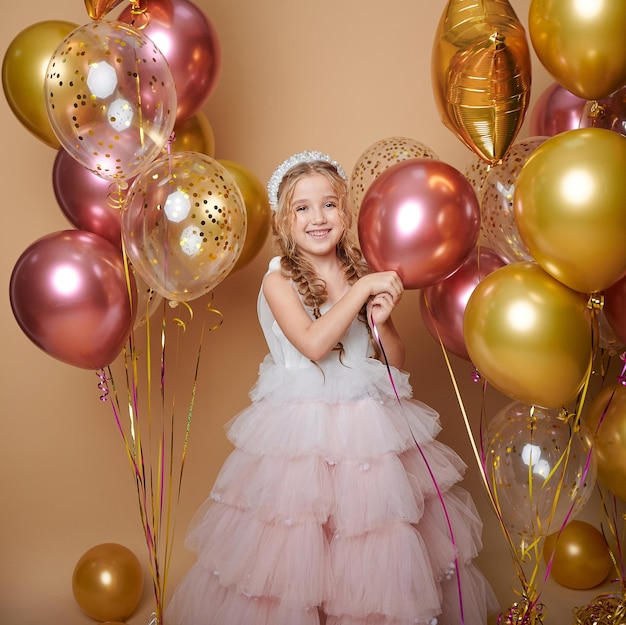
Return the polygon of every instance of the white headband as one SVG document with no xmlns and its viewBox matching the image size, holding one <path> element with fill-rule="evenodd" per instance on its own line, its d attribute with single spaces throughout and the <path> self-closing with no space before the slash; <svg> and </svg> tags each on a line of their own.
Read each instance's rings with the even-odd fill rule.
<svg viewBox="0 0 626 625">
<path fill-rule="evenodd" d="M 287 159 L 275 170 L 270 179 L 267 186 L 270 207 L 273 211 L 277 211 L 278 201 L 278 190 L 281 182 L 284 177 L 292 168 L 301 163 L 309 163 L 317 161 L 327 162 L 333 166 L 341 177 L 347 182 L 347 176 L 342 166 L 327 155 L 317 151 L 305 151 L 300 153 L 293 155 Z"/>
</svg>

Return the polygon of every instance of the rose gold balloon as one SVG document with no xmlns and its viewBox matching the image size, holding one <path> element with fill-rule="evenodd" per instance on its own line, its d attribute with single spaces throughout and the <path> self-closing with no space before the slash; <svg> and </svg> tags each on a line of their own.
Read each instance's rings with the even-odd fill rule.
<svg viewBox="0 0 626 625">
<path fill-rule="evenodd" d="M 444 280 L 425 288 L 420 299 L 421 312 L 425 325 L 434 339 L 443 343 L 444 347 L 459 357 L 470 360 L 465 344 L 463 333 L 463 319 L 467 303 L 474 289 L 482 279 L 496 269 L 505 265 L 504 261 L 494 252 L 487 248 L 481 247 L 474 250 L 457 271 Z"/>
<path fill-rule="evenodd" d="M 622 87 L 608 97 L 593 101 L 587 101 L 583 109 L 580 126 L 586 128 L 601 128 L 614 131 L 622 135 L 626 135 L 626 87 Z"/>
<path fill-rule="evenodd" d="M 516 137 L 522 125 L 530 97 L 531 75 L 531 63 L 529 47 L 524 29 L 508 0 L 449 0 L 441 17 L 433 46 L 432 63 L 433 93 L 443 123 L 464 143 L 487 162 L 494 163 L 503 157 Z"/>
<path fill-rule="evenodd" d="M 58 203 L 66 218 L 78 229 L 98 234 L 117 246 L 121 246 L 121 218 L 120 209 L 111 206 L 109 196 L 116 193 L 117 184 L 98 176 L 82 165 L 61 148 L 58 152 L 53 165 L 52 175 L 53 189 Z"/>
<path fill-rule="evenodd" d="M 363 199 L 358 221 L 359 239 L 364 256 L 374 270 L 397 270 L 406 289 L 419 289 L 447 278 L 462 264 L 476 244 L 479 232 L 480 211 L 476 195 L 471 185 L 459 171 L 445 162 L 429 159 L 409 159 L 393 165 L 380 174 L 371 184 Z"/>
<path fill-rule="evenodd" d="M 624 277 L 604 291 L 604 304 L 603 311 L 610 326 L 619 341 L 626 346 L 626 277 Z"/>
<path fill-rule="evenodd" d="M 120 14 L 119 20 L 131 24 L 152 40 L 165 56 L 173 76 L 173 85 L 176 91 L 177 102 L 176 123 L 180 122 L 191 117 L 199 111 L 213 92 L 217 84 L 221 68 L 221 46 L 216 30 L 208 18 L 199 7 L 187 0 L 142 0 L 139 4 L 140 13 L 134 12 L 130 6 Z"/>
<path fill-rule="evenodd" d="M 596 452 L 598 464 L 598 479 L 606 488 L 622 500 L 626 502 L 626 387 L 619 383 L 606 386 L 594 400 L 585 415 L 585 421 L 594 438 L 594 445 Z"/>
<path fill-rule="evenodd" d="M 39 239 L 23 252 L 13 270 L 10 282 L 10 297 L 12 309 L 17 322 L 28 337 L 49 355 L 77 367 L 96 370 L 111 363 L 120 352 L 133 326 L 135 313 L 131 309 L 127 280 L 120 250 L 101 236 L 92 233 L 74 230 L 54 232 Z M 134 297 L 135 286 L 132 278 L 130 290 Z"/>
<path fill-rule="evenodd" d="M 558 83 L 554 82 L 542 93 L 532 109 L 530 117 L 530 136 L 553 136 L 561 132 L 579 128 L 587 100 L 579 97 L 571 93 Z"/>
</svg>

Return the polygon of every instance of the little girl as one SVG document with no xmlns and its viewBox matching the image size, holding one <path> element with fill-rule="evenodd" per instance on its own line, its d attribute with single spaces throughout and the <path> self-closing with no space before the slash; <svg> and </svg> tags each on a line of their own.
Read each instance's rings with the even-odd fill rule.
<svg viewBox="0 0 626 625">
<path fill-rule="evenodd" d="M 197 552 L 197 561 L 177 589 L 165 614 L 164 625 L 484 625 L 496 602 L 488 584 L 471 562 L 480 548 L 481 523 L 469 495 L 457 486 L 466 466 L 452 450 L 433 439 L 440 430 L 437 412 L 412 398 L 407 374 L 401 371 L 405 350 L 389 316 L 403 294 L 403 285 L 394 271 L 370 273 L 354 240 L 345 173 L 341 166 L 320 152 L 302 152 L 281 163 L 268 184 L 274 232 L 281 256 L 271 260 L 258 297 L 258 315 L 270 352 L 260 366 L 258 381 L 250 393 L 252 403 L 228 425 L 228 437 L 235 446 L 187 537 L 187 546 Z"/>
</svg>

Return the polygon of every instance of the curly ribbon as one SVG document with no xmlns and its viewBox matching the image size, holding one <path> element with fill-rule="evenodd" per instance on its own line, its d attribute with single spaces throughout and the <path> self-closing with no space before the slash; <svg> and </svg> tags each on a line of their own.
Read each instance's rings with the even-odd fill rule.
<svg viewBox="0 0 626 625">
<path fill-rule="evenodd" d="M 504 613 L 500 614 L 497 621 L 498 625 L 541 625 L 543 622 L 543 606 L 528 600 L 523 603 L 513 603 Z"/>
<path fill-rule="evenodd" d="M 448 530 L 455 554 L 454 559 L 454 566 L 456 574 L 458 596 L 459 598 L 459 608 L 461 621 L 460 625 L 465 625 L 462 588 L 461 586 L 459 562 L 456 543 L 454 533 L 449 515 L 442 492 L 431 468 L 423 451 L 410 427 L 407 418 L 407 424 L 411 433 L 412 439 L 424 462 L 432 482 L 434 486 L 445 517 Z M 400 408 L 404 411 L 401 399 L 397 390 L 388 359 L 381 339 L 377 328 L 370 314 L 370 324 L 375 338 L 380 348 L 390 381 L 392 387 Z"/>
<path fill-rule="evenodd" d="M 574 609 L 573 613 L 574 617 L 574 621 L 573 625 L 621 625 L 626 622 L 626 597 L 622 594 L 609 594 L 598 595 L 589 605 Z"/>
<path fill-rule="evenodd" d="M 189 444 L 193 412 L 197 390 L 200 363 L 207 323 L 203 320 L 196 358 L 178 471 L 175 476 L 175 458 L 174 439 L 176 415 L 176 401 L 174 396 L 168 401 L 169 373 L 166 377 L 166 363 L 173 357 L 173 372 L 178 371 L 179 339 L 185 332 L 188 324 L 193 318 L 193 309 L 185 303 L 190 319 L 185 323 L 177 316 L 172 323 L 178 330 L 173 353 L 170 357 L 168 324 L 166 318 L 167 308 L 164 303 L 160 337 L 160 354 L 153 354 L 151 335 L 152 323 L 148 315 L 145 323 L 146 339 L 145 378 L 146 403 L 140 402 L 140 364 L 142 360 L 135 344 L 134 331 L 130 334 L 128 342 L 122 352 L 126 383 L 128 422 L 123 424 L 121 403 L 110 366 L 97 372 L 100 400 L 110 402 L 117 427 L 123 439 L 136 486 L 140 515 L 149 554 L 149 565 L 156 602 L 156 610 L 149 625 L 161 625 L 176 522 L 175 511 L 180 500 L 184 468 Z M 154 418 L 152 370 L 157 360 L 160 371 L 159 387 L 162 418 L 159 426 Z M 220 327 L 224 316 L 208 302 L 205 312 L 219 316 L 219 321 L 208 328 L 210 332 Z"/>
</svg>

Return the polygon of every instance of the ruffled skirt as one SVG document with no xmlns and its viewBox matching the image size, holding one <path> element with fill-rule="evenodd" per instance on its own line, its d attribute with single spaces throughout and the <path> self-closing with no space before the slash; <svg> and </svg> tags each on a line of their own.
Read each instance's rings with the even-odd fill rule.
<svg viewBox="0 0 626 625">
<path fill-rule="evenodd" d="M 409 398 L 410 388 L 404 375 L 394 370 L 398 394 L 381 391 L 374 379 L 377 374 L 361 371 L 360 385 L 338 384 L 335 393 L 324 387 L 324 398 L 302 388 L 302 376 L 294 376 L 293 401 L 284 401 L 286 380 L 262 385 L 263 375 L 251 394 L 254 402 L 226 426 L 235 449 L 224 464 L 208 499 L 195 516 L 185 545 L 197 553 L 197 561 L 180 584 L 166 609 L 164 625 L 320 625 L 485 625 L 488 614 L 497 608 L 491 588 L 472 563 L 481 546 L 481 522 L 469 495 L 458 486 L 466 466 L 453 451 L 434 439 L 440 428 L 437 414 L 430 407 Z"/>
</svg>

